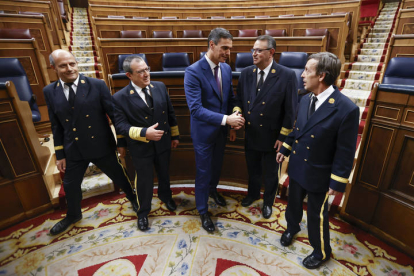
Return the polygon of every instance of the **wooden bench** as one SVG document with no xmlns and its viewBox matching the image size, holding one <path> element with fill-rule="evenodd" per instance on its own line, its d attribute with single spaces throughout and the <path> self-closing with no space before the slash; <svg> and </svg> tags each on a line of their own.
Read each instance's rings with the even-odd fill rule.
<svg viewBox="0 0 414 276">
<path fill-rule="evenodd" d="M 0 28 L 21 29 L 29 29 L 32 37 L 35 38 L 38 46 L 38 49 L 43 56 L 46 62 L 47 70 L 49 77 L 51 81 L 57 80 L 57 76 L 54 70 L 50 67 L 49 60 L 49 56 L 52 51 L 59 48 L 59 45 L 54 45 L 53 42 L 52 35 L 47 25 L 45 17 L 40 15 L 31 15 L 9 14 L 0 14 Z M 7 53 L 6 49 L 2 49 L 4 56 L 8 57 L 12 57 L 14 55 L 11 53 Z M 14 49 L 10 49 L 11 51 Z"/>
<path fill-rule="evenodd" d="M 0 209 L 0 229 L 4 228 L 17 223 L 39 215 L 51 209 L 52 205 L 50 199 L 43 177 L 51 155 L 49 149 L 41 146 L 37 134 L 33 125 L 31 111 L 28 103 L 20 100 L 14 85 L 12 82 L 0 83 L 0 139 L 1 143 L 0 158 L 0 200 L 3 206 L 9 207 Z"/>
<path fill-rule="evenodd" d="M 171 30 L 174 36 L 179 38 L 182 37 L 183 30 L 197 29 L 201 30 L 206 38 L 211 30 L 219 26 L 227 29 L 236 37 L 239 29 L 255 29 L 259 30 L 259 34 L 264 34 L 265 29 L 285 29 L 290 37 L 305 36 L 305 30 L 309 28 L 313 28 L 317 29 L 328 28 L 330 35 L 330 40 L 329 51 L 335 54 L 344 62 L 344 51 L 346 38 L 348 34 L 347 18 L 348 14 L 345 15 L 338 15 L 311 17 L 275 18 L 265 19 L 248 19 L 226 20 L 212 20 L 208 19 L 194 20 L 159 20 L 123 19 L 93 18 L 93 26 L 97 37 L 105 38 L 110 37 L 114 38 L 119 37 L 120 30 L 141 30 L 146 37 L 150 37 L 153 30 Z M 206 47 L 207 43 L 205 37 L 203 46 Z M 161 51 L 167 52 L 172 51 L 166 49 Z M 156 45 L 160 43 L 154 42 Z"/>
<path fill-rule="evenodd" d="M 392 35 L 392 36 L 390 40 L 390 45 L 389 54 L 387 58 L 387 63 L 391 58 L 398 57 L 414 57 L 414 34 L 406 34 L 402 35 Z"/>
<path fill-rule="evenodd" d="M 89 0 L 89 4 L 107 5 L 130 6 L 137 6 L 164 7 L 234 7 L 245 6 L 249 7 L 256 6 L 272 6 L 276 5 L 297 4 L 309 4 L 322 3 L 345 2 L 342 0 L 290 0 L 258 1 L 209 1 L 207 2 L 203 0 L 189 1 L 158 1 L 154 0 L 148 1 L 143 1 L 139 0 L 133 1 L 125 1 L 103 0 Z"/>
<path fill-rule="evenodd" d="M 58 45 L 58 48 L 62 48 L 66 43 L 64 31 L 64 27 L 59 13 L 55 9 L 50 1 L 40 1 L 20 0 L 8 1 L 0 0 L 0 10 L 2 10 L 6 13 L 18 14 L 20 12 L 27 12 L 42 13 L 45 17 L 48 26 L 51 32 L 53 39 L 54 45 Z"/>
<path fill-rule="evenodd" d="M 399 12 L 396 23 L 395 30 L 395 34 L 401 35 L 408 34 L 414 34 L 414 9 L 401 9 Z M 413 0 L 413 4 L 414 6 L 414 2 Z"/>
<path fill-rule="evenodd" d="M 152 39 L 133 39 L 103 38 L 98 40 L 97 44 L 103 68 L 104 80 L 107 80 L 107 75 L 118 73 L 118 55 L 122 54 L 145 53 L 150 67 L 152 71 L 162 71 L 161 63 L 163 53 L 168 52 L 184 52 L 188 53 L 190 60 L 190 64 L 198 60 L 201 52 L 207 51 L 207 38 L 196 38 Z M 323 51 L 326 46 L 326 37 L 276 37 L 276 50 L 275 59 L 278 60 L 281 52 L 287 52 L 285 51 L 314 53 Z M 234 69 L 235 56 L 239 52 L 249 52 L 255 43 L 255 38 L 234 38 L 233 45 L 228 63 Z"/>
</svg>

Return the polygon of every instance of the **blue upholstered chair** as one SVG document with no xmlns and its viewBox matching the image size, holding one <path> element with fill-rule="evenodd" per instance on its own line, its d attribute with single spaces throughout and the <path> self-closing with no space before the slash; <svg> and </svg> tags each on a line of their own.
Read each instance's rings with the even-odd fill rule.
<svg viewBox="0 0 414 276">
<path fill-rule="evenodd" d="M 393 57 L 388 63 L 382 82 L 382 84 L 408 85 L 414 85 L 414 58 L 404 57 Z"/>
<path fill-rule="evenodd" d="M 202 59 L 206 53 L 207 52 L 202 51 L 204 52 L 200 52 L 199 60 L 200 59 Z"/>
<path fill-rule="evenodd" d="M 126 58 L 127 57 L 131 55 L 129 54 L 123 54 L 118 56 L 118 61 L 119 73 L 125 73 L 125 71 L 123 69 L 123 63 Z M 134 54 L 137 55 L 143 58 L 146 63 L 148 64 L 148 62 L 146 58 L 146 55 L 144 54 Z"/>
<path fill-rule="evenodd" d="M 298 102 L 300 101 L 301 97 L 307 93 L 304 88 L 303 81 L 301 77 L 301 75 L 303 72 L 307 62 L 308 54 L 303 52 L 282 52 L 279 60 L 279 64 L 289 68 L 293 70 L 295 73 L 297 78 L 298 84 Z"/>
<path fill-rule="evenodd" d="M 37 122 L 41 120 L 41 116 L 38 107 L 36 103 L 36 98 L 31 89 L 30 84 L 25 71 L 23 67 L 17 58 L 0 58 L 0 82 L 12 81 L 14 84 L 19 97 L 21 101 L 26 101 L 29 103 L 32 113 L 32 118 L 33 122 Z"/>
<path fill-rule="evenodd" d="M 235 61 L 235 70 L 236 72 L 240 72 L 246 67 L 253 65 L 253 60 L 252 53 L 248 52 L 249 53 L 237 53 Z"/>
<path fill-rule="evenodd" d="M 163 54 L 162 63 L 162 67 L 163 71 L 183 71 L 190 65 L 190 61 L 187 53 L 165 53 Z"/>
</svg>

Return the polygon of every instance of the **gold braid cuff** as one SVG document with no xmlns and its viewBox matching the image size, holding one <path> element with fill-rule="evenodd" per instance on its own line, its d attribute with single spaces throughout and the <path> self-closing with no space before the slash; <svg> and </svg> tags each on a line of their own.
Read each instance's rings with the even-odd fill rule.
<svg viewBox="0 0 414 276">
<path fill-rule="evenodd" d="M 54 147 L 55 151 L 59 150 L 63 150 L 65 148 L 62 146 L 56 146 Z"/>
<path fill-rule="evenodd" d="M 139 141 L 148 143 L 150 141 L 145 138 L 147 137 L 141 137 L 140 135 L 143 128 L 141 127 L 130 127 L 129 131 L 129 135 L 131 139 Z"/>
<path fill-rule="evenodd" d="M 280 133 L 281 134 L 285 136 L 289 135 L 293 130 L 294 129 L 289 129 L 282 127 Z"/>
<path fill-rule="evenodd" d="M 343 183 L 348 184 L 348 179 L 346 178 L 340 177 L 333 174 L 331 174 L 331 179 L 335 180 L 335 181 Z"/>
<path fill-rule="evenodd" d="M 179 131 L 178 126 L 172 126 L 171 129 L 171 136 L 178 136 L 180 135 Z"/>
<path fill-rule="evenodd" d="M 290 151 L 292 150 L 292 147 L 288 145 L 288 144 L 284 142 L 282 145 L 284 147 Z"/>
<path fill-rule="evenodd" d="M 233 113 L 237 111 L 240 111 L 238 112 L 242 113 L 242 109 L 239 107 L 237 106 L 233 108 Z"/>
</svg>

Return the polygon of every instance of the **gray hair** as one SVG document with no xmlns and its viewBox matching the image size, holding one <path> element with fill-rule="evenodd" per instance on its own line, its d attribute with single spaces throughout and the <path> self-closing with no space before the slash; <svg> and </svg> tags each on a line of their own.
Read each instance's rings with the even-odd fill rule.
<svg viewBox="0 0 414 276">
<path fill-rule="evenodd" d="M 255 40 L 263 41 L 267 41 L 268 46 L 267 47 L 271 49 L 275 49 L 276 51 L 276 43 L 275 39 L 271 36 L 267 35 L 262 35 L 256 38 L 258 39 Z"/>
<path fill-rule="evenodd" d="M 137 55 L 128 55 L 130 56 L 126 57 L 123 63 L 123 70 L 126 72 L 133 73 L 130 66 L 131 64 L 134 60 L 138 62 L 143 62 L 145 63 L 144 59 L 141 56 Z"/>
<path fill-rule="evenodd" d="M 57 51 L 64 51 L 70 53 L 75 59 L 76 61 L 76 57 L 73 55 L 74 54 L 70 52 L 65 50 L 59 49 L 54 51 L 49 55 L 49 61 L 52 66 L 55 66 L 55 62 L 53 57 L 53 53 L 55 53 Z"/>
<path fill-rule="evenodd" d="M 216 46 L 219 43 L 220 39 L 224 38 L 225 39 L 229 39 L 233 40 L 233 36 L 231 35 L 229 31 L 223 28 L 216 28 L 212 30 L 211 31 L 208 37 L 208 48 L 210 45 L 210 41 L 212 40 Z"/>
<path fill-rule="evenodd" d="M 316 75 L 320 75 L 324 73 L 326 74 L 323 80 L 325 84 L 329 86 L 334 84 L 340 73 L 341 67 L 341 62 L 336 55 L 333 54 L 329 52 L 322 52 L 314 54 L 313 54 L 309 56 L 308 60 L 313 59 L 317 60 L 319 62 L 316 66 Z"/>
</svg>

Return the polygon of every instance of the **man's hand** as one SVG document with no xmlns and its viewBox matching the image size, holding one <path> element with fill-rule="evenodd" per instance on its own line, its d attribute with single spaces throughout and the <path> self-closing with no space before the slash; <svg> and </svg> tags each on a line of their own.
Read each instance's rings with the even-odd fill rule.
<svg viewBox="0 0 414 276">
<path fill-rule="evenodd" d="M 119 155 L 119 157 L 124 158 L 126 155 L 126 148 L 124 147 L 119 147 L 117 148 Z"/>
<path fill-rule="evenodd" d="M 146 137 L 147 140 L 159 141 L 162 137 L 164 135 L 164 131 L 160 130 L 156 130 L 157 126 L 158 128 L 158 123 L 155 124 L 151 126 L 152 127 L 147 128 Z"/>
<path fill-rule="evenodd" d="M 171 148 L 177 148 L 177 147 L 179 144 L 179 140 L 171 140 Z"/>
<path fill-rule="evenodd" d="M 285 158 L 285 157 L 282 153 L 278 152 L 276 156 L 276 160 L 278 164 L 279 162 L 279 164 L 283 162 Z"/>
<path fill-rule="evenodd" d="M 56 165 L 59 171 L 63 173 L 65 172 L 66 168 L 66 159 L 64 158 L 60 160 L 58 160 L 56 161 Z"/>
<path fill-rule="evenodd" d="M 336 191 L 330 188 L 329 189 L 328 195 L 336 195 L 334 196 L 341 194 L 342 194 L 342 192 Z"/>
<path fill-rule="evenodd" d="M 283 143 L 282 141 L 278 140 L 275 142 L 274 148 L 276 149 L 276 152 L 279 152 Z"/>
<path fill-rule="evenodd" d="M 240 129 L 240 127 L 244 125 L 245 121 L 245 120 L 240 114 L 239 116 L 237 111 L 232 114 L 228 116 L 227 117 L 226 124 L 230 125 L 231 126 L 235 127 L 236 131 L 238 129 Z"/>
<path fill-rule="evenodd" d="M 236 139 L 236 130 L 235 129 L 231 129 L 230 132 L 230 141 L 234 142 Z"/>
</svg>

